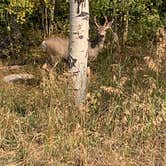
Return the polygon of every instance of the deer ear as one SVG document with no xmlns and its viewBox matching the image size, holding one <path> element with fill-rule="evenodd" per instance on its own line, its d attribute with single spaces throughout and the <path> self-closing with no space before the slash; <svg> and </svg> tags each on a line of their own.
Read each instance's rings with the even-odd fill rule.
<svg viewBox="0 0 166 166">
<path fill-rule="evenodd" d="M 41 45 L 41 47 L 44 53 L 45 51 L 46 53 L 47 45 L 45 41 L 44 40 Z"/>
<path fill-rule="evenodd" d="M 109 27 L 110 25 L 111 27 L 114 22 L 114 19 L 108 23 Z"/>
</svg>

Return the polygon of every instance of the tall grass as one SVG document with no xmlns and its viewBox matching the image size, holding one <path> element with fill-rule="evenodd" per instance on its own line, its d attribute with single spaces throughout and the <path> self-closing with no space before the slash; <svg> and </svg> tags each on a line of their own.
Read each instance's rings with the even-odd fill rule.
<svg viewBox="0 0 166 166">
<path fill-rule="evenodd" d="M 101 55 L 92 65 L 92 73 L 87 96 L 87 103 L 85 107 L 80 109 L 74 106 L 72 99 L 67 90 L 67 79 L 62 75 L 57 75 L 54 80 L 49 80 L 45 74 L 38 68 L 34 70 L 41 80 L 39 84 L 35 85 L 7 84 L 0 80 L 0 165 L 30 165 L 34 166 L 59 165 L 90 165 L 94 166 L 121 165 L 150 165 L 165 165 L 166 151 L 165 153 L 166 145 L 165 141 L 166 117 L 166 74 L 163 67 L 160 73 L 156 73 L 148 68 L 144 60 L 144 54 L 140 54 L 136 56 L 122 54 L 119 61 L 108 52 Z M 1 77 L 5 74 L 6 73 L 1 73 Z"/>
</svg>

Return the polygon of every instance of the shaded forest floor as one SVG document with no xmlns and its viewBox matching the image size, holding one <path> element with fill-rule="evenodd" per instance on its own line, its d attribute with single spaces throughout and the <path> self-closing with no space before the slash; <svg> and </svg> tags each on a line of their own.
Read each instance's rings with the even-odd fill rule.
<svg viewBox="0 0 166 166">
<path fill-rule="evenodd" d="M 164 61 L 160 66 L 155 65 L 155 61 L 148 60 L 151 56 L 148 48 L 134 47 L 127 47 L 123 54 L 112 53 L 109 49 L 105 50 L 99 55 L 98 59 L 90 64 L 92 72 L 88 85 L 87 102 L 86 107 L 80 110 L 75 107 L 67 90 L 67 78 L 63 73 L 63 64 L 59 65 L 56 76 L 54 80 L 49 80 L 47 73 L 41 70 L 41 66 L 44 61 L 40 56 L 40 52 L 35 54 L 36 47 L 31 53 L 32 57 L 30 61 L 26 60 L 24 68 L 13 70 L 0 70 L 0 165 L 5 166 L 28 165 L 37 166 L 74 165 L 79 166 L 83 165 L 94 166 L 142 165 L 149 166 L 162 166 L 166 165 L 166 73 Z M 35 75 L 38 80 L 31 83 L 19 83 L 13 84 L 4 82 L 2 77 L 15 73 L 30 73 Z M 11 64 L 11 61 L 6 63 Z"/>
</svg>

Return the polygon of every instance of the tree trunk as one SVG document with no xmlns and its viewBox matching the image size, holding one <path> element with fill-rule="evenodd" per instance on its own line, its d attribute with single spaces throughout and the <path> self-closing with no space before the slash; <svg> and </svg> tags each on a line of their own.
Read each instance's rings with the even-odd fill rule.
<svg viewBox="0 0 166 166">
<path fill-rule="evenodd" d="M 43 38 L 47 37 L 45 35 L 45 5 L 42 4 L 41 6 L 42 16 L 42 32 Z"/>
<path fill-rule="evenodd" d="M 45 33 L 47 37 L 49 34 L 48 29 L 49 31 L 49 29 L 48 25 L 49 27 L 48 22 L 48 8 L 46 4 L 45 9 Z"/>
<path fill-rule="evenodd" d="M 129 21 L 129 13 L 128 10 L 124 16 L 123 20 L 124 24 L 123 35 L 123 47 L 125 47 L 125 45 L 128 39 L 128 35 Z"/>
<path fill-rule="evenodd" d="M 85 103 L 86 95 L 86 91 L 87 71 L 87 67 L 88 51 L 88 47 L 89 27 L 89 0 L 70 0 L 70 32 L 69 53 L 68 58 L 69 72 L 71 73 L 72 77 L 73 84 L 72 89 L 74 90 L 75 100 L 77 105 L 82 104 L 80 103 Z"/>
<path fill-rule="evenodd" d="M 50 10 L 50 20 L 49 31 L 49 35 L 50 37 L 52 33 L 53 35 L 54 27 L 54 20 L 55 6 L 55 0 L 52 0 L 51 5 L 49 8 Z"/>
</svg>

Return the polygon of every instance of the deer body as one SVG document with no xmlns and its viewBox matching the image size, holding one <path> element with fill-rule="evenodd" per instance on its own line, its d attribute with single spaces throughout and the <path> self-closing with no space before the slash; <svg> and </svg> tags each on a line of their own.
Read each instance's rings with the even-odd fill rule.
<svg viewBox="0 0 166 166">
<path fill-rule="evenodd" d="M 51 65 L 55 65 L 60 59 L 65 58 L 66 60 L 67 56 L 68 48 L 69 40 L 64 38 L 56 37 L 54 38 L 50 38 L 43 41 L 41 45 L 43 52 L 45 52 L 48 56 L 48 60 Z"/>
<path fill-rule="evenodd" d="M 69 44 L 69 40 L 68 38 L 64 38 L 57 37 L 53 38 L 50 38 L 43 41 L 41 45 L 43 52 L 45 52 L 49 57 L 49 63 L 52 65 L 56 66 L 60 59 L 64 58 L 67 59 L 68 49 Z M 94 18 L 97 29 L 100 36 L 99 37 L 99 41 L 94 45 L 96 46 L 92 47 L 92 42 L 89 42 L 88 51 L 88 57 L 90 60 L 94 60 L 102 49 L 103 49 L 104 45 L 105 38 L 107 29 L 111 28 L 112 22 L 108 22 L 107 18 L 105 17 L 106 20 L 103 26 L 99 25 L 96 20 L 96 18 Z"/>
</svg>

